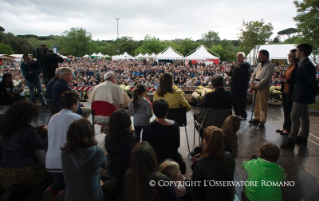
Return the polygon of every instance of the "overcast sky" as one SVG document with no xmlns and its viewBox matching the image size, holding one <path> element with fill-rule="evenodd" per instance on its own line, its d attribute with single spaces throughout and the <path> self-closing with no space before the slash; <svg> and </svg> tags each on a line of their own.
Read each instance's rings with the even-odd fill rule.
<svg viewBox="0 0 319 201">
<path fill-rule="evenodd" d="M 296 9 L 292 0 L 270 0 L 266 1 L 250 0 L 141 0 L 0 0 L 0 26 L 4 27 L 7 32 L 11 32 L 16 35 L 23 34 L 33 34 L 41 36 L 54 35 L 61 35 L 63 31 L 68 30 L 73 27 L 81 27 L 92 33 L 93 39 L 106 40 L 116 39 L 117 35 L 116 24 L 115 18 L 120 18 L 119 23 L 119 36 L 131 36 L 136 40 L 142 40 L 146 34 L 162 39 L 191 38 L 195 40 L 200 39 L 202 34 L 210 30 L 217 31 L 222 39 L 226 39 L 233 40 L 237 39 L 238 29 L 241 25 L 243 21 L 254 21 L 262 19 L 267 23 L 270 22 L 274 25 L 274 38 L 279 30 L 292 27 L 296 27 L 292 18 L 296 15 Z"/>
</svg>

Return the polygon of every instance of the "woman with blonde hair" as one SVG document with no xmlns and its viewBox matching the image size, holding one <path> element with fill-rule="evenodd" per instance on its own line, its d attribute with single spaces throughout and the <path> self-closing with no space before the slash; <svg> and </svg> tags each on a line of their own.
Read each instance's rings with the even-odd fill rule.
<svg viewBox="0 0 319 201">
<path fill-rule="evenodd" d="M 234 195 L 232 186 L 216 186 L 218 185 L 210 186 L 205 186 L 204 181 L 210 180 L 208 181 L 214 180 L 215 182 L 232 181 L 234 177 L 235 161 L 230 153 L 224 151 L 224 139 L 222 130 L 214 126 L 209 126 L 205 128 L 203 140 L 204 146 L 203 152 L 200 157 L 193 165 L 193 172 L 192 181 L 200 181 L 199 185 L 193 187 L 196 195 L 199 201 L 206 200 L 232 200 Z"/>
<path fill-rule="evenodd" d="M 175 91 L 173 88 L 173 74 L 169 73 L 163 73 L 160 78 L 159 82 L 159 86 L 157 90 L 154 94 L 153 101 L 155 101 L 159 99 L 165 99 L 169 104 L 169 108 L 179 108 L 181 104 L 182 106 L 187 108 L 187 111 L 190 111 L 191 107 L 188 102 L 183 95 L 181 91 Z"/>
</svg>

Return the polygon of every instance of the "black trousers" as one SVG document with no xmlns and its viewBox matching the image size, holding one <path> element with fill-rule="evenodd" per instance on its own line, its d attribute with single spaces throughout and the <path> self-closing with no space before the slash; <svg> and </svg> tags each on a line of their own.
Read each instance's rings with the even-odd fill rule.
<svg viewBox="0 0 319 201">
<path fill-rule="evenodd" d="M 289 132 L 291 131 L 292 122 L 291 119 L 291 114 L 293 103 L 293 101 L 292 101 L 289 93 L 282 93 L 283 106 L 284 112 L 284 120 L 283 129 L 284 129 Z"/>
<path fill-rule="evenodd" d="M 143 128 L 143 126 L 134 126 L 135 134 L 137 137 L 137 139 L 140 139 L 141 137 L 141 132 Z"/>
<path fill-rule="evenodd" d="M 239 116 L 246 118 L 247 116 L 246 108 L 247 102 L 247 88 L 231 88 L 231 89 L 233 93 L 233 107 L 236 115 Z"/>
</svg>

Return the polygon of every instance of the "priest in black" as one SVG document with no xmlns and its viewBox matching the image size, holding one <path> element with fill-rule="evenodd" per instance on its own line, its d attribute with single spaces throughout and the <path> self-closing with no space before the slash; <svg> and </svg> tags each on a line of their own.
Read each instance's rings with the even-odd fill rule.
<svg viewBox="0 0 319 201">
<path fill-rule="evenodd" d="M 247 118 L 246 106 L 247 104 L 247 92 L 249 84 L 249 82 L 251 74 L 251 64 L 243 60 L 245 60 L 245 53 L 243 52 L 238 52 L 237 55 L 237 63 L 231 67 L 231 69 L 227 74 L 231 77 L 230 86 L 233 93 L 233 105 L 234 111 L 237 116 L 241 116 L 241 119 L 244 120 Z"/>
</svg>

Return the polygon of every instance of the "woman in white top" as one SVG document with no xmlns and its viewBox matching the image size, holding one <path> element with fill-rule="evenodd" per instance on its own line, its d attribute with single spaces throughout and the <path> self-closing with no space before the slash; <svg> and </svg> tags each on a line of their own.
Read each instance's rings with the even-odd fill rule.
<svg viewBox="0 0 319 201">
<path fill-rule="evenodd" d="M 76 114 L 78 107 L 78 95 L 73 92 L 68 91 L 61 94 L 61 102 L 62 110 L 58 113 L 52 116 L 48 124 L 48 151 L 47 151 L 45 164 L 47 169 L 49 173 L 53 176 L 54 180 L 50 187 L 45 191 L 44 196 L 44 200 L 51 200 L 55 197 L 62 196 L 63 192 L 59 193 L 65 187 L 61 161 L 61 147 L 63 147 L 66 142 L 66 137 L 69 127 L 74 121 L 82 118 L 80 115 Z"/>
</svg>

